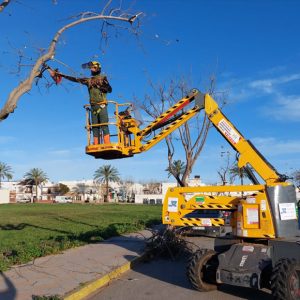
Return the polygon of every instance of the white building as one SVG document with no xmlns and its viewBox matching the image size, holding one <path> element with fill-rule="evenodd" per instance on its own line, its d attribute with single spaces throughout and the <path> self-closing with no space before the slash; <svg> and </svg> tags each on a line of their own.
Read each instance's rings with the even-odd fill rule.
<svg viewBox="0 0 300 300">
<path fill-rule="evenodd" d="M 1 189 L 0 192 L 0 204 L 5 204 L 10 202 L 10 191 L 7 189 Z"/>
<path fill-rule="evenodd" d="M 59 194 L 58 186 L 60 183 L 65 185 L 71 190 L 66 194 L 71 197 L 74 202 L 87 202 L 96 203 L 103 202 L 105 193 L 103 185 L 97 183 L 92 180 L 82 180 L 78 181 L 60 181 L 55 183 L 48 181 L 39 186 L 37 192 L 37 200 L 36 195 L 35 186 L 20 184 L 20 181 L 2 182 L 2 189 L 10 192 L 2 192 L 3 196 L 0 196 L 0 203 L 17 202 L 31 202 L 35 201 L 42 202 L 53 202 Z M 128 202 L 154 204 L 162 204 L 168 188 L 177 186 L 176 182 L 159 182 L 137 183 L 129 181 L 118 182 L 109 182 L 109 202 Z M 188 182 L 190 186 L 201 185 L 200 178 L 195 177 Z M 7 193 L 9 193 L 9 200 L 7 200 Z"/>
<path fill-rule="evenodd" d="M 172 182 L 173 183 L 168 182 L 164 182 L 159 185 L 161 185 L 159 191 L 155 193 L 151 192 L 149 192 L 146 190 L 142 188 L 143 189 L 140 189 L 139 193 L 135 194 L 135 203 L 142 204 L 162 204 L 166 193 L 169 187 L 176 187 L 177 185 L 176 183 Z"/>
<path fill-rule="evenodd" d="M 144 192 L 140 194 L 136 194 L 135 197 L 135 203 L 146 204 L 163 204 L 164 199 L 168 189 L 172 187 L 176 187 L 178 183 L 172 182 L 163 182 L 162 184 L 161 182 L 161 187 L 158 193 L 146 193 Z M 188 186 L 202 186 L 206 185 L 201 182 L 200 176 L 195 176 L 195 177 L 188 180 Z"/>
<path fill-rule="evenodd" d="M 71 191 L 66 194 L 68 195 L 74 200 L 72 201 L 85 202 L 100 202 L 102 198 L 102 194 L 101 187 L 98 183 L 97 185 L 93 180 L 81 180 L 79 181 L 59 181 L 59 183 L 66 185 L 70 190 Z"/>
<path fill-rule="evenodd" d="M 109 182 L 109 202 L 132 202 L 140 204 L 162 204 L 164 200 L 168 188 L 177 186 L 177 183 L 173 182 L 162 182 L 136 183 L 129 181 L 124 181 L 119 183 L 113 182 Z M 55 196 L 59 195 L 59 189 L 57 189 L 59 183 L 66 185 L 71 190 L 66 194 L 71 197 L 74 202 L 84 202 L 97 203 L 104 202 L 104 195 L 105 193 L 103 185 L 98 184 L 91 180 L 82 180 L 78 181 L 61 181 L 58 183 L 46 182 L 40 187 L 38 187 L 38 197 L 37 201 L 46 203 L 47 202 L 52 202 L 55 200 Z M 35 186 L 25 186 L 15 181 L 10 182 L 2 182 L 2 187 L 0 190 L 0 203 L 19 202 L 29 201 L 33 202 L 35 195 Z M 206 186 L 200 181 L 200 176 L 196 176 L 188 181 L 188 186 Z M 298 201 L 300 200 L 300 190 L 297 188 L 296 193 Z"/>
</svg>

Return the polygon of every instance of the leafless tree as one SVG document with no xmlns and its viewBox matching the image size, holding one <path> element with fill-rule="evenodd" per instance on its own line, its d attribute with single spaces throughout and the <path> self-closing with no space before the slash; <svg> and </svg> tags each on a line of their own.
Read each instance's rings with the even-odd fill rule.
<svg viewBox="0 0 300 300">
<path fill-rule="evenodd" d="M 167 170 L 176 180 L 179 186 L 186 186 L 193 167 L 203 148 L 206 140 L 209 129 L 211 126 L 209 119 L 205 114 L 199 114 L 191 120 L 185 123 L 174 133 L 169 135 L 165 138 L 167 146 L 167 151 L 168 165 Z M 192 89 L 187 78 L 183 77 L 178 79 L 172 79 L 168 85 L 162 84 L 156 85 L 150 82 L 153 91 L 153 95 L 146 95 L 144 100 L 140 105 L 141 109 L 149 116 L 155 119 L 180 99 L 186 96 Z M 214 90 L 215 82 L 214 77 L 212 77 L 209 84 L 208 93 L 212 94 Z M 174 168 L 175 162 L 179 159 L 182 163 L 183 167 L 179 175 L 178 170 Z M 178 156 L 178 146 L 183 149 L 185 157 L 176 158 L 176 153 Z"/>
<path fill-rule="evenodd" d="M 134 194 L 133 189 L 134 181 L 131 179 L 125 179 L 120 182 L 120 189 L 119 189 L 122 195 L 122 201 L 131 200 Z"/>
<path fill-rule="evenodd" d="M 85 200 L 85 195 L 87 191 L 88 187 L 85 183 L 77 183 L 76 186 L 75 185 L 72 189 L 72 192 L 76 193 L 82 202 L 83 201 Z"/>
<path fill-rule="evenodd" d="M 151 181 L 147 183 L 144 183 L 143 186 L 143 193 L 146 194 L 160 194 L 162 192 L 162 188 L 161 183 L 157 182 Z"/>
<path fill-rule="evenodd" d="M 227 150 L 225 150 L 222 146 L 221 155 L 221 156 L 223 164 L 219 169 L 217 172 L 221 181 L 222 185 L 227 185 L 227 184 L 231 185 L 238 179 L 240 180 L 240 184 L 243 186 L 245 178 L 247 181 L 248 177 L 247 174 L 244 168 L 239 168 L 238 165 L 238 159 L 236 153 L 231 152 Z"/>
<path fill-rule="evenodd" d="M 300 189 L 300 170 L 297 170 L 293 172 L 292 177 L 294 181 L 296 186 Z"/>
<path fill-rule="evenodd" d="M 227 151 L 221 151 L 221 157 L 224 163 L 219 169 L 217 172 L 221 181 L 222 185 L 232 184 L 234 180 L 235 176 L 236 175 L 231 174 L 232 163 L 231 160 L 231 152 Z"/>
<path fill-rule="evenodd" d="M 134 28 L 133 24 L 138 24 L 137 20 L 142 14 L 141 12 L 133 14 L 129 14 L 120 8 L 122 7 L 112 8 L 112 0 L 108 0 L 101 11 L 102 12 L 82 12 L 73 17 L 73 21 L 67 24 L 58 30 L 52 39 L 47 50 L 40 51 L 40 56 L 36 59 L 29 73 L 29 76 L 20 82 L 10 93 L 6 101 L 0 111 L 0 121 L 5 119 L 17 108 L 17 104 L 21 97 L 23 95 L 31 90 L 33 84 L 37 78 L 41 77 L 44 70 L 45 63 L 54 58 L 56 53 L 56 46 L 62 35 L 65 31 L 72 27 L 74 27 L 86 22 L 95 21 L 102 21 L 102 30 L 101 34 L 103 38 L 107 38 L 106 29 L 104 28 L 121 28 L 118 24 L 120 22 L 123 24 L 128 24 L 129 28 L 126 29 L 132 29 L 135 34 L 137 26 Z M 10 2 L 8 1 L 3 1 L 0 7 L 0 11 Z"/>
</svg>

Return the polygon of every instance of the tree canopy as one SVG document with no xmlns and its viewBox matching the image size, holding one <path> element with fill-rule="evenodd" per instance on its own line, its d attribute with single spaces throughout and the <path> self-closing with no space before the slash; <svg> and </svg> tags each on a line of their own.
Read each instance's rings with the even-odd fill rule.
<svg viewBox="0 0 300 300">
<path fill-rule="evenodd" d="M 104 183 L 105 187 L 105 196 L 104 198 L 105 202 L 108 201 L 109 191 L 109 182 L 116 182 L 120 181 L 120 178 L 118 170 L 114 167 L 110 165 L 103 165 L 96 170 L 94 174 L 94 179 L 95 181 L 100 183 Z"/>
<path fill-rule="evenodd" d="M 24 176 L 25 177 L 25 181 L 30 181 L 34 183 L 36 188 L 36 201 L 38 198 L 38 186 L 47 181 L 48 179 L 47 174 L 42 170 L 38 168 L 33 168 L 27 172 Z"/>
<path fill-rule="evenodd" d="M 0 189 L 1 187 L 2 179 L 6 179 L 5 178 L 8 180 L 11 180 L 13 175 L 12 168 L 8 165 L 6 163 L 0 162 Z"/>
</svg>

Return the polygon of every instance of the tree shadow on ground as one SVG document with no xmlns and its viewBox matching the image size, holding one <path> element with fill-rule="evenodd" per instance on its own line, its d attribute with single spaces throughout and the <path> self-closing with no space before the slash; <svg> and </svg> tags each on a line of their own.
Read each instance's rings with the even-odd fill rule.
<svg viewBox="0 0 300 300">
<path fill-rule="evenodd" d="M 186 247 L 182 247 L 182 249 L 172 249 L 172 245 L 168 244 L 169 245 L 168 249 L 163 249 L 163 251 L 157 252 L 157 249 L 153 256 L 146 255 L 146 259 L 140 264 L 133 265 L 132 269 L 137 272 L 147 276 L 188 290 L 196 297 L 199 292 L 194 290 L 191 285 L 186 274 L 186 270 L 190 256 L 190 252 Z M 218 286 L 217 290 L 223 293 L 234 296 L 240 297 L 244 299 L 256 299 L 268 300 L 273 299 L 269 290 L 257 290 L 244 287 L 232 286 L 223 284 Z M 204 238 L 202 248 L 209 245 L 213 246 L 214 243 L 220 248 L 219 242 L 216 244 L 215 238 Z M 203 295 L 211 296 L 213 294 L 200 293 Z M 164 233 L 164 228 L 156 230 Z"/>
<path fill-rule="evenodd" d="M 99 225 L 91 224 L 85 222 L 72 219 L 67 217 L 60 216 L 58 217 L 53 218 L 58 221 L 65 221 L 70 222 L 74 224 L 78 224 L 92 227 L 99 227 Z"/>
<path fill-rule="evenodd" d="M 15 287 L 11 281 L 4 273 L 0 272 L 0 281 L 4 280 L 3 281 L 3 282 L 6 287 L 4 290 L 1 290 L 0 288 L 0 299 L 3 300 L 13 300 L 16 298 L 17 294 L 16 288 Z M 2 280 L 1 278 L 2 276 Z"/>
<path fill-rule="evenodd" d="M 74 247 L 81 246 L 85 244 L 92 244 L 102 242 L 113 237 L 115 238 L 121 235 L 125 232 L 130 232 L 141 229 L 139 225 L 134 225 L 130 223 L 114 223 L 104 227 L 98 227 L 88 231 L 76 233 L 70 231 L 25 223 L 18 224 L 12 224 L 0 225 L 0 230 L 14 230 L 21 231 L 27 228 L 34 228 L 54 232 L 55 234 L 46 239 L 41 240 L 35 244 L 26 243 L 26 237 L 16 246 L 6 249 L 0 249 L 0 261 L 1 257 L 6 261 L 5 265 L 6 267 L 12 264 L 16 264 L 25 263 L 35 258 L 48 255 L 54 253 L 58 253 Z M 122 247 L 131 247 L 129 242 L 124 243 L 124 241 L 122 242 Z M 31 255 L 25 255 L 26 251 Z M 147 224 L 152 222 L 151 219 Z"/>
<path fill-rule="evenodd" d="M 132 270 L 148 277 L 154 278 L 157 280 L 182 288 L 187 292 L 191 299 L 205 299 L 201 297 L 205 295 L 206 299 L 220 299 L 220 294 L 217 295 L 214 291 L 206 293 L 197 291 L 193 289 L 186 275 L 187 257 L 182 256 L 175 260 L 159 258 L 152 260 L 154 261 L 140 263 L 133 266 Z M 238 297 L 244 299 L 250 299 L 271 300 L 272 296 L 268 292 L 247 288 L 235 286 L 225 285 L 221 285 L 217 287 L 217 291 L 233 296 Z M 166 289 L 169 287 L 165 286 L 163 287 Z"/>
<path fill-rule="evenodd" d="M 14 230 L 19 231 L 29 227 L 39 229 L 53 232 L 63 234 L 63 236 L 59 236 L 59 235 L 54 238 L 55 240 L 59 240 L 63 238 L 72 241 L 79 241 L 87 243 L 91 243 L 98 242 L 111 237 L 119 235 L 121 231 L 122 227 L 130 227 L 132 223 L 114 223 L 104 227 L 95 226 L 95 229 L 83 232 L 77 234 L 70 231 L 31 224 L 27 223 L 21 223 L 19 224 L 12 224 L 0 225 L 0 230 Z M 94 225 L 89 225 L 92 226 Z"/>
<path fill-rule="evenodd" d="M 27 223 L 21 223 L 19 224 L 10 224 L 0 225 L 0 230 L 22 230 L 28 227 L 30 227 L 40 229 L 57 232 L 64 234 L 70 234 L 70 231 L 61 230 L 59 229 L 55 229 L 47 227 L 36 225 L 31 224 Z"/>
</svg>

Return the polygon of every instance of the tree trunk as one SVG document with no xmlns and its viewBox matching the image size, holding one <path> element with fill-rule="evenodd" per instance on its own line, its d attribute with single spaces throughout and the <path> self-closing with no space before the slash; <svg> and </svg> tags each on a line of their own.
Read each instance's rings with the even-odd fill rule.
<svg viewBox="0 0 300 300">
<path fill-rule="evenodd" d="M 38 200 L 38 185 L 36 184 L 35 188 L 36 186 L 36 197 L 35 202 L 39 201 Z"/>
<path fill-rule="evenodd" d="M 109 202 L 109 184 L 107 180 L 106 183 L 106 193 L 104 198 L 104 202 Z"/>
<path fill-rule="evenodd" d="M 31 202 L 33 203 L 34 202 L 33 199 L 33 185 L 30 186 L 31 192 Z"/>
</svg>

